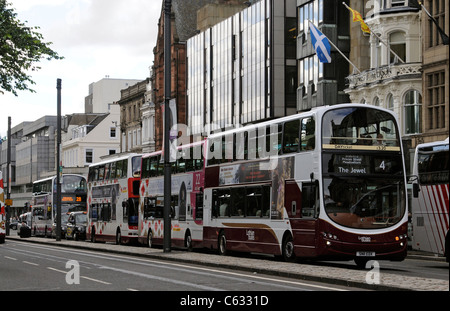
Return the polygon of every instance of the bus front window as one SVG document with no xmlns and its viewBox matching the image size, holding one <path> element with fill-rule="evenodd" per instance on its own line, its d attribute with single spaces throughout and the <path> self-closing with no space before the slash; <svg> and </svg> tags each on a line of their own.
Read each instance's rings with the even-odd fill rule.
<svg viewBox="0 0 450 311">
<path fill-rule="evenodd" d="M 394 225 L 400 221 L 404 215 L 406 206 L 403 182 L 399 182 L 398 179 L 393 180 L 385 179 L 379 179 L 339 178 L 335 177 L 324 179 L 324 202 L 325 210 L 330 219 L 342 226 L 361 229 L 372 229 L 385 228 Z"/>
<path fill-rule="evenodd" d="M 395 151 L 400 150 L 400 142 L 395 120 L 393 116 L 383 111 L 365 108 L 356 108 L 347 108 L 332 110 L 325 114 L 323 120 L 323 134 L 322 141 L 324 149 L 343 149 L 347 150 L 351 149 L 368 150 L 386 150 Z"/>
</svg>

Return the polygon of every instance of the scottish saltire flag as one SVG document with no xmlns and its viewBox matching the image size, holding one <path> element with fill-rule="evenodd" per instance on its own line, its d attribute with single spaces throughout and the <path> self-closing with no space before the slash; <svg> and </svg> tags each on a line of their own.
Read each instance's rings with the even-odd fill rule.
<svg viewBox="0 0 450 311">
<path fill-rule="evenodd" d="M 311 40 L 312 40 L 312 44 L 315 50 L 317 55 L 320 62 L 325 63 L 331 63 L 331 53 L 330 55 L 331 46 L 329 41 L 327 37 L 322 33 L 309 21 Z"/>
</svg>

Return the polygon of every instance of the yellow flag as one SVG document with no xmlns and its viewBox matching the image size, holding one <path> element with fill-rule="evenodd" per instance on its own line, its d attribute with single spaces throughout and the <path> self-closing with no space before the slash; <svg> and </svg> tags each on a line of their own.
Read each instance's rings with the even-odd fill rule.
<svg viewBox="0 0 450 311">
<path fill-rule="evenodd" d="M 356 22 L 360 22 L 362 31 L 365 33 L 371 34 L 370 33 L 370 29 L 364 21 L 361 15 L 358 11 L 354 10 L 347 6 L 348 9 L 352 12 L 353 16 L 353 21 Z"/>
</svg>

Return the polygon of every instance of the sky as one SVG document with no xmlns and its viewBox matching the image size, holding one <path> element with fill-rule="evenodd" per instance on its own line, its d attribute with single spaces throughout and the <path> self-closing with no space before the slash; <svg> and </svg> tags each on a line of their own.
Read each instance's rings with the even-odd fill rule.
<svg viewBox="0 0 450 311">
<path fill-rule="evenodd" d="M 30 74 L 36 85 L 30 86 L 37 92 L 19 91 L 17 97 L 10 93 L 0 94 L 0 138 L 7 136 L 8 116 L 12 119 L 12 127 L 26 121 L 34 121 L 45 115 L 57 115 L 57 79 L 62 79 L 62 115 L 74 113 L 84 113 L 84 100 L 89 91 L 89 85 L 106 77 L 118 79 L 146 79 L 149 75 L 149 68 L 153 63 L 153 49 L 155 45 L 163 0 L 7 0 L 18 15 L 17 18 L 29 26 L 38 26 L 44 42 L 52 42 L 51 48 L 66 59 L 60 60 L 43 60 L 38 64 L 43 68 Z"/>
</svg>

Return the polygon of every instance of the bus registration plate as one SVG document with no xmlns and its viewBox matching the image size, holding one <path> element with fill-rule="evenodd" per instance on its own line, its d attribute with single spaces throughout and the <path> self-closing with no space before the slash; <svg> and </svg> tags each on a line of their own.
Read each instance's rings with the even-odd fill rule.
<svg viewBox="0 0 450 311">
<path fill-rule="evenodd" d="M 356 251 L 356 256 L 359 257 L 374 257 L 376 256 L 375 252 L 367 251 L 358 251 L 357 253 Z"/>
</svg>

